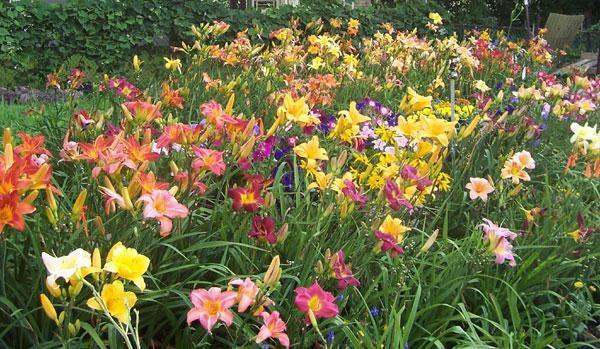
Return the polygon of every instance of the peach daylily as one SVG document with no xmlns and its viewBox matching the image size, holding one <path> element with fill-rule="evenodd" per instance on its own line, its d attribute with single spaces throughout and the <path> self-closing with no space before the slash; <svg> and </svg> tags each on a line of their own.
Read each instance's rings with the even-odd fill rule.
<svg viewBox="0 0 600 349">
<path fill-rule="evenodd" d="M 475 200 L 479 197 L 482 201 L 486 202 L 489 194 L 494 191 L 493 187 L 489 182 L 489 181 L 483 178 L 476 178 L 470 177 L 470 183 L 466 184 L 466 188 L 470 190 L 469 195 L 471 200 Z"/>
<path fill-rule="evenodd" d="M 188 208 L 177 202 L 176 198 L 167 190 L 154 190 L 149 194 L 143 194 L 138 200 L 146 203 L 143 212 L 144 218 L 153 218 L 158 220 L 161 226 L 160 235 L 163 236 L 168 236 L 172 229 L 172 223 L 171 219 L 176 218 L 185 218 L 189 213 Z"/>
<path fill-rule="evenodd" d="M 529 152 L 524 150 L 513 155 L 512 159 L 515 161 L 519 162 L 524 168 L 531 169 L 535 169 L 535 162 L 530 153 Z"/>
<path fill-rule="evenodd" d="M 255 303 L 256 297 L 258 295 L 259 289 L 251 279 L 247 277 L 245 280 L 237 279 L 230 281 L 229 285 L 239 286 L 238 287 L 236 300 L 238 304 L 238 312 L 245 312 L 251 305 Z"/>
<path fill-rule="evenodd" d="M 512 159 L 508 159 L 504 164 L 504 166 L 501 172 L 501 176 L 504 180 L 510 178 L 514 184 L 519 184 L 520 180 L 526 181 L 530 181 L 530 175 L 524 170 L 524 166 L 520 163 L 522 162 Z"/>
</svg>

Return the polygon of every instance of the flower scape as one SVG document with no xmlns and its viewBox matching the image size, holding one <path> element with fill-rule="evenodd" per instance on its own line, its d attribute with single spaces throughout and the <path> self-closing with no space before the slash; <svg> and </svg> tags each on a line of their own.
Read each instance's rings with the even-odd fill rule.
<svg viewBox="0 0 600 349">
<path fill-rule="evenodd" d="M 374 35 L 358 39 L 360 21 L 318 20 L 302 29 L 294 24 L 271 33 L 268 40 L 256 40 L 245 30 L 229 43 L 218 38 L 231 28 L 223 21 L 192 27 L 195 40 L 175 48 L 152 83 L 141 86 L 145 63 L 135 55 L 130 74 L 92 81 L 94 103 L 84 105 L 75 99 L 67 100 L 60 113 L 35 132 L 4 131 L 0 159 L 1 310 L 0 346 L 19 342 L 29 347 L 52 343 L 90 347 L 222 347 L 305 348 L 566 347 L 581 342 L 588 322 L 598 315 L 598 178 L 600 174 L 600 137 L 597 128 L 600 79 L 573 74 L 564 78 L 549 73 L 556 55 L 541 36 L 513 43 L 501 33 L 475 32 L 464 38 L 441 34 L 442 16 L 433 13 L 427 18 L 429 33 L 397 31 L 387 23 Z M 51 88 L 76 89 L 86 78 L 84 72 L 59 72 L 48 77 Z M 456 101 L 450 99 L 450 79 L 456 82 Z"/>
</svg>

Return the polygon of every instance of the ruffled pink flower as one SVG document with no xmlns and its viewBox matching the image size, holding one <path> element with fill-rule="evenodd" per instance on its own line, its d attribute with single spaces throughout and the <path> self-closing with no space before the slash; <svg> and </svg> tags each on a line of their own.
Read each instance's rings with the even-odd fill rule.
<svg viewBox="0 0 600 349">
<path fill-rule="evenodd" d="M 290 345 L 289 338 L 285 332 L 286 328 L 286 324 L 280 317 L 279 312 L 274 311 L 270 314 L 264 311 L 260 314 L 263 319 L 264 324 L 259 331 L 256 339 L 256 343 L 260 343 L 264 341 L 269 338 L 273 338 L 278 340 L 284 348 L 289 348 Z"/>
<path fill-rule="evenodd" d="M 396 239 L 393 235 L 384 233 L 380 231 L 375 231 L 374 236 L 381 241 L 381 251 L 385 252 L 389 251 L 391 256 L 396 256 L 405 252 L 402 247 L 398 245 Z"/>
<path fill-rule="evenodd" d="M 259 291 L 259 289 L 251 279 L 247 277 L 245 280 L 237 279 L 230 281 L 229 285 L 239 286 L 238 287 L 236 298 L 236 302 L 238 303 L 238 312 L 245 312 L 251 305 L 255 303 L 256 297 Z"/>
<path fill-rule="evenodd" d="M 361 193 L 360 192 L 354 183 L 350 180 L 345 180 L 344 183 L 344 187 L 342 188 L 342 192 L 345 196 L 350 198 L 353 202 L 358 203 L 360 207 L 364 206 L 368 200 L 367 196 Z"/>
<path fill-rule="evenodd" d="M 501 238 L 498 242 L 494 248 L 493 252 L 495 253 L 496 257 L 496 264 L 503 264 L 507 259 L 509 262 L 509 266 L 514 267 L 516 266 L 515 258 L 512 252 L 512 248 L 514 247 L 510 244 L 506 238 Z"/>
<path fill-rule="evenodd" d="M 385 184 L 383 190 L 384 188 L 384 193 L 387 201 L 390 207 L 395 210 L 399 210 L 403 206 L 410 210 L 414 209 L 412 205 L 407 199 L 405 199 L 403 194 L 400 190 L 395 182 L 390 179 L 388 179 Z"/>
<path fill-rule="evenodd" d="M 197 170 L 202 169 L 213 171 L 212 172 L 217 175 L 221 175 L 225 172 L 226 166 L 223 160 L 223 152 L 202 148 L 196 146 L 192 146 L 193 151 L 197 157 L 193 160 L 192 165 L 195 171 L 199 171 Z"/>
<path fill-rule="evenodd" d="M 354 286 L 356 287 L 360 285 L 360 283 L 354 276 L 351 270 L 351 267 L 344 262 L 344 254 L 343 250 L 339 250 L 339 251 L 332 255 L 329 261 L 333 273 L 333 277 L 339 281 L 337 285 L 338 289 L 342 290 L 350 286 Z"/>
<path fill-rule="evenodd" d="M 496 264 L 503 264 L 505 260 L 508 260 L 511 267 L 516 266 L 515 258 L 512 252 L 513 247 L 508 240 L 514 240 L 518 235 L 505 228 L 499 227 L 488 219 L 484 219 L 485 224 L 481 224 L 485 234 L 485 239 L 489 241 L 489 250 L 496 255 Z"/>
<path fill-rule="evenodd" d="M 313 285 L 308 288 L 300 287 L 296 288 L 294 292 L 296 293 L 295 304 L 298 309 L 306 314 L 306 322 L 310 323 L 309 314 L 309 309 L 314 314 L 315 318 L 329 318 L 337 316 L 339 312 L 338 306 L 334 303 L 335 297 L 329 292 L 324 291 L 316 281 Z"/>
<path fill-rule="evenodd" d="M 172 229 L 172 223 L 171 219 L 176 218 L 186 218 L 189 212 L 187 207 L 178 203 L 175 197 L 168 190 L 154 190 L 149 194 L 144 194 L 137 200 L 145 202 L 145 206 L 143 212 L 144 218 L 153 218 L 158 220 L 161 226 L 160 235 L 163 236 L 168 236 Z"/>
<path fill-rule="evenodd" d="M 202 289 L 193 290 L 189 295 L 194 307 L 187 312 L 187 321 L 189 326 L 195 320 L 200 321 L 201 325 L 211 334 L 212 327 L 220 320 L 224 322 L 226 326 L 230 326 L 233 321 L 233 314 L 230 308 L 235 304 L 237 293 L 228 291 L 222 292 L 220 288 L 213 287 L 208 290 Z"/>
</svg>

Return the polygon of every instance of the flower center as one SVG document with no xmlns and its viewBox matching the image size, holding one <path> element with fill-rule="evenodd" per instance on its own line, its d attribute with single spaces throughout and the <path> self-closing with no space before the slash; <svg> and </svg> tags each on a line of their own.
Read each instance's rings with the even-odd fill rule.
<svg viewBox="0 0 600 349">
<path fill-rule="evenodd" d="M 221 309 L 221 302 L 217 300 L 218 301 L 209 301 L 211 300 L 204 302 L 204 308 L 210 317 L 211 316 L 216 316 Z"/>
<path fill-rule="evenodd" d="M 164 214 L 165 213 L 167 209 L 167 205 L 165 200 L 163 199 L 158 199 L 154 201 L 154 207 L 156 211 L 160 214 Z"/>
<path fill-rule="evenodd" d="M 241 194 L 241 197 L 240 197 L 242 204 L 252 204 L 256 202 L 254 195 L 254 193 L 250 192 L 249 193 L 245 193 Z"/>
<path fill-rule="evenodd" d="M 314 312 L 318 312 L 322 307 L 322 305 L 320 299 L 316 296 L 312 296 L 314 297 L 311 297 L 308 303 L 309 308 Z"/>
<path fill-rule="evenodd" d="M 11 207 L 9 206 L 5 206 L 1 208 L 0 209 L 0 224 L 2 223 L 6 223 L 12 221 L 13 217 L 13 213 Z"/>
</svg>

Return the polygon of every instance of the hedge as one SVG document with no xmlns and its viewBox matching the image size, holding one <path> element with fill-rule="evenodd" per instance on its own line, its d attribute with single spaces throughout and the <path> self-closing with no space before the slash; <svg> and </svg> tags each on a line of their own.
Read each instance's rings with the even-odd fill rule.
<svg viewBox="0 0 600 349">
<path fill-rule="evenodd" d="M 177 43 L 191 38 L 190 28 L 192 24 L 222 20 L 231 25 L 230 34 L 252 27 L 260 27 L 264 36 L 275 29 L 287 26 L 290 18 L 298 18 L 301 25 L 320 17 L 325 19 L 335 17 L 342 19 L 355 18 L 361 21 L 361 34 L 369 35 L 379 29 L 381 23 L 389 22 L 400 28 L 410 29 L 424 26 L 429 11 L 443 11 L 440 7 L 431 2 L 424 4 L 420 1 L 408 1 L 403 5 L 390 8 L 375 7 L 352 9 L 346 6 L 323 2 L 319 5 L 312 4 L 295 7 L 286 6 L 262 11 L 230 9 L 225 2 L 210 0 L 73 0 L 53 5 L 38 1 L 21 1 L 10 3 L 0 3 L 0 86 L 29 82 L 33 79 L 38 79 L 64 63 L 84 60 L 102 70 L 112 69 L 129 61 L 132 54 L 144 49 L 152 49 L 157 38 L 167 38 L 170 43 Z"/>
</svg>

